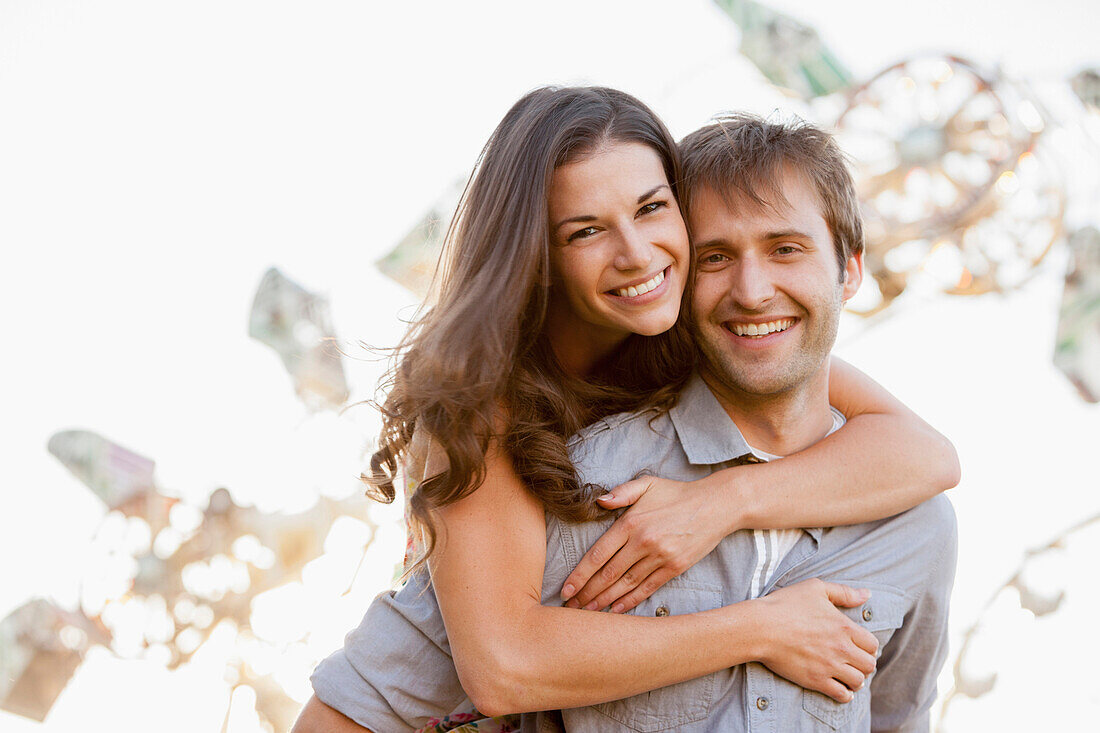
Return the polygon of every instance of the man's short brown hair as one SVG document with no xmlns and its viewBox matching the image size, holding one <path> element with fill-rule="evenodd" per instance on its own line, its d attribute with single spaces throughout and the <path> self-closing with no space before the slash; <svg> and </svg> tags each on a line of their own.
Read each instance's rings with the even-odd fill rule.
<svg viewBox="0 0 1100 733">
<path fill-rule="evenodd" d="M 680 188 L 681 204 L 688 213 L 691 209 L 693 192 L 708 188 L 731 203 L 740 196 L 760 206 L 787 206 L 780 187 L 781 175 L 786 168 L 805 176 L 814 187 L 821 203 L 822 213 L 832 235 L 842 278 L 849 258 L 863 251 L 864 239 L 860 205 L 844 155 L 831 135 L 816 126 L 800 120 L 789 122 L 771 122 L 754 115 L 738 113 L 719 116 L 715 122 L 688 135 L 680 143 L 683 177 Z"/>
</svg>

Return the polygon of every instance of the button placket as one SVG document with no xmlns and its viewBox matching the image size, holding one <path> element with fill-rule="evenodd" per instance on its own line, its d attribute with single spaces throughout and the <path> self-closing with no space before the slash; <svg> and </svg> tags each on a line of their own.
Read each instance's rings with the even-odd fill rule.
<svg viewBox="0 0 1100 733">
<path fill-rule="evenodd" d="M 746 674 L 746 699 L 748 711 L 748 730 L 754 733 L 777 733 L 778 715 L 778 708 L 775 708 L 776 685 L 774 676 L 767 668 L 758 663 L 751 663 L 745 666 Z"/>
</svg>

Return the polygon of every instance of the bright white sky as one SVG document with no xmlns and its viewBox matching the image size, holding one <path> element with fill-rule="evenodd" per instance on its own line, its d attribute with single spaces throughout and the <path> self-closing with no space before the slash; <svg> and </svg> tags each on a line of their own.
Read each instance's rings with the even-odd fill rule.
<svg viewBox="0 0 1100 733">
<path fill-rule="evenodd" d="M 721 109 L 802 109 L 766 85 L 736 50 L 740 31 L 708 0 L 526 3 L 507 1 L 386 3 L 195 0 L 191 2 L 0 0 L 0 239 L 7 254 L 0 291 L 6 358 L 0 397 L 7 418 L 0 427 L 0 555 L 7 557 L 0 594 L 0 617 L 36 594 L 74 603 L 82 549 L 104 513 L 97 501 L 45 451 L 49 436 L 62 428 L 89 428 L 156 460 L 162 485 L 197 504 L 222 484 L 240 501 L 270 510 L 303 508 L 321 492 L 340 495 L 355 490 L 362 445 L 374 429 L 370 414 L 308 416 L 299 404 L 276 354 L 247 337 L 247 315 L 256 286 L 270 265 L 329 298 L 339 336 L 384 345 L 394 342 L 415 301 L 372 267 L 456 178 L 466 173 L 498 118 L 522 92 L 545 83 L 596 83 L 619 87 L 647 100 L 681 136 Z M 1097 508 L 1095 450 L 1100 414 L 1078 399 L 1049 363 L 1061 280 L 1056 257 L 1048 274 L 1012 298 L 938 299 L 911 308 L 869 332 L 850 324 L 840 350 L 954 439 L 964 459 L 965 483 L 953 494 L 963 528 L 955 627 L 968 625 L 991 590 L 1011 573 L 1024 549 Z M 1100 60 L 1094 3 L 1082 1 L 923 2 L 919 6 L 852 0 L 825 3 L 778 0 L 773 4 L 814 25 L 858 78 L 915 51 L 948 50 L 1048 85 Z M 98 687 L 82 678 L 82 697 L 64 696 L 51 720 L 79 720 L 90 699 L 118 709 L 129 702 L 107 674 Z M 353 398 L 370 396 L 378 366 L 351 363 Z M 60 722 L 39 726 L 0 713 L 5 728 L 64 730 Z M 143 730 L 156 719 L 133 713 L 117 729 Z M 170 699 L 151 696 L 150 716 Z"/>
</svg>

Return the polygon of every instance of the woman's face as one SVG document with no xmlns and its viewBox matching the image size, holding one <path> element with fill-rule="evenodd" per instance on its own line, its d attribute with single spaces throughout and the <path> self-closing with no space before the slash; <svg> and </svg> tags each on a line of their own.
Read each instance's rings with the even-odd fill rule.
<svg viewBox="0 0 1100 733">
<path fill-rule="evenodd" d="M 559 326 L 576 330 L 570 335 L 605 343 L 621 339 L 630 334 L 655 335 L 670 329 L 677 319 L 689 265 L 689 246 L 686 228 L 657 152 L 641 143 L 612 143 L 581 159 L 559 167 L 553 173 L 548 198 L 553 284 L 551 311 Z"/>
</svg>

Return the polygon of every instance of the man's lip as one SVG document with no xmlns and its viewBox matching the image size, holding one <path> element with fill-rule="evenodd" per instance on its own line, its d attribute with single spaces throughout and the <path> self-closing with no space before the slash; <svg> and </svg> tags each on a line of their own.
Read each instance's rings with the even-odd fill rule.
<svg viewBox="0 0 1100 733">
<path fill-rule="evenodd" d="M 800 321 L 799 317 L 787 315 L 777 315 L 776 316 L 749 318 L 733 318 L 722 321 L 723 327 L 728 328 L 733 325 L 759 325 L 778 321 L 789 320 L 793 321 L 792 327 Z"/>
<path fill-rule="evenodd" d="M 756 349 L 769 348 L 772 343 L 785 338 L 800 323 L 800 319 L 793 317 L 772 317 L 764 320 L 756 319 L 746 319 L 726 320 L 721 323 L 722 327 L 737 346 L 741 348 Z M 791 325 L 781 331 L 775 331 L 762 336 L 738 336 L 733 329 L 734 324 L 741 325 L 768 323 L 782 320 L 788 320 L 792 321 Z"/>
<path fill-rule="evenodd" d="M 670 273 L 668 272 L 671 268 L 671 263 L 662 268 L 654 271 L 648 275 L 624 284 L 617 285 L 612 288 L 605 290 L 605 294 L 618 295 L 615 291 L 638 286 L 651 280 L 662 272 L 665 272 L 666 280 Z"/>
</svg>

